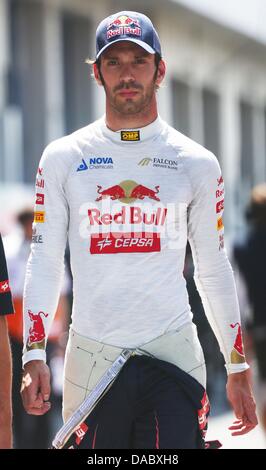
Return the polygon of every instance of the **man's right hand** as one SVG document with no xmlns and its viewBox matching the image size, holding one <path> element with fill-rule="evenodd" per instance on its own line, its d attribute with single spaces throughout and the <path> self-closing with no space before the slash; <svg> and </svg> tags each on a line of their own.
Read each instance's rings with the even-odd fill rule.
<svg viewBox="0 0 266 470">
<path fill-rule="evenodd" d="M 21 391 L 22 400 L 24 407 L 27 413 L 33 415 L 43 415 L 50 410 L 51 404 L 48 400 L 49 400 L 51 390 L 50 385 L 50 371 L 48 366 L 41 360 L 33 360 L 25 364 L 22 380 Z"/>
</svg>

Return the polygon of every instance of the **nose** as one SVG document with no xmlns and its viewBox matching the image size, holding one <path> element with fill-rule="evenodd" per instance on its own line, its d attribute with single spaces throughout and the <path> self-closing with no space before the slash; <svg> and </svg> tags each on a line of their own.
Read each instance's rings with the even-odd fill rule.
<svg viewBox="0 0 266 470">
<path fill-rule="evenodd" d="M 135 79 L 132 68 L 130 64 L 124 64 L 121 69 L 120 74 L 120 81 L 123 82 L 128 83 L 134 81 L 135 81 Z"/>
</svg>

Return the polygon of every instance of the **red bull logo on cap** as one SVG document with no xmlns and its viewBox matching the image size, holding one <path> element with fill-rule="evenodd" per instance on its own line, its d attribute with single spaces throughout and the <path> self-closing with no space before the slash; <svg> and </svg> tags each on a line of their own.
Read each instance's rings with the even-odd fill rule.
<svg viewBox="0 0 266 470">
<path fill-rule="evenodd" d="M 126 35 L 130 35 L 141 36 L 142 32 L 139 21 L 136 19 L 124 15 L 118 17 L 109 23 L 107 27 L 107 38 L 108 40 L 116 36 Z"/>
</svg>

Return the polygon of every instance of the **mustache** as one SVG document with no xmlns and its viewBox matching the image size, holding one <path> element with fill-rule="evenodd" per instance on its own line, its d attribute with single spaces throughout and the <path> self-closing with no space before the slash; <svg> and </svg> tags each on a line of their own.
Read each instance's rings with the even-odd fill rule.
<svg viewBox="0 0 266 470">
<path fill-rule="evenodd" d="M 124 89 L 125 90 L 132 90 L 136 89 L 137 90 L 141 90 L 143 89 L 142 85 L 141 85 L 137 83 L 123 83 L 123 82 L 115 87 L 114 88 L 114 92 L 119 91 Z"/>
</svg>

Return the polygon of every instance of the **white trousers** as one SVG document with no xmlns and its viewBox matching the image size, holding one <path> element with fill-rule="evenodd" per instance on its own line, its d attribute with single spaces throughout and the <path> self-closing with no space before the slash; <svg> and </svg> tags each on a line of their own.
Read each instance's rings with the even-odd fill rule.
<svg viewBox="0 0 266 470">
<path fill-rule="evenodd" d="M 66 350 L 64 370 L 63 407 L 63 418 L 65 422 L 95 386 L 105 372 L 124 349 L 104 344 L 80 335 L 70 328 L 69 340 Z M 206 373 L 205 362 L 203 352 L 198 338 L 196 326 L 192 323 L 179 330 L 169 332 L 147 343 L 136 349 L 136 354 L 143 354 L 155 357 L 161 360 L 172 363 L 195 378 L 206 389 Z"/>
</svg>

